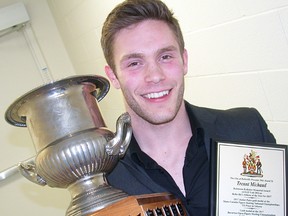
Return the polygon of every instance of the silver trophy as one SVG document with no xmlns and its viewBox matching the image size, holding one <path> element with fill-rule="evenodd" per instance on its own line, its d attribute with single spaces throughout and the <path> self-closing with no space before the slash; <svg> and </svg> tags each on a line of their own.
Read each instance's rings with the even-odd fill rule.
<svg viewBox="0 0 288 216">
<path fill-rule="evenodd" d="M 62 188 L 67 188 L 71 195 L 71 202 L 66 212 L 66 216 L 85 215 L 90 214 L 106 207 L 129 196 L 123 192 L 108 185 L 105 180 L 105 174 L 110 172 L 124 154 L 129 144 L 131 138 L 132 132 L 130 121 L 130 116 L 126 113 L 122 114 L 118 119 L 116 123 L 116 134 L 106 128 L 97 103 L 106 95 L 109 90 L 109 82 L 105 78 L 98 76 L 75 76 L 64 79 L 42 86 L 31 91 L 19 98 L 7 109 L 5 117 L 10 124 L 21 127 L 27 127 L 33 141 L 36 152 L 36 158 L 27 162 L 20 163 L 19 168 L 21 174 L 31 181 L 40 185 L 47 185 L 51 187 Z"/>
</svg>

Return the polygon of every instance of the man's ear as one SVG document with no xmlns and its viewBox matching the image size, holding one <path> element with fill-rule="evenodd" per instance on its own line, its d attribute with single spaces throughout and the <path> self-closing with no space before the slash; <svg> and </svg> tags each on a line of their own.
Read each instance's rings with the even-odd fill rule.
<svg viewBox="0 0 288 216">
<path fill-rule="evenodd" d="M 120 84 L 114 72 L 111 68 L 110 66 L 106 65 L 105 68 L 105 72 L 107 76 L 112 84 L 116 89 L 120 89 Z"/>
<path fill-rule="evenodd" d="M 182 55 L 183 61 L 184 71 L 184 75 L 186 75 L 188 71 L 188 53 L 186 49 L 184 49 L 183 56 Z"/>
</svg>

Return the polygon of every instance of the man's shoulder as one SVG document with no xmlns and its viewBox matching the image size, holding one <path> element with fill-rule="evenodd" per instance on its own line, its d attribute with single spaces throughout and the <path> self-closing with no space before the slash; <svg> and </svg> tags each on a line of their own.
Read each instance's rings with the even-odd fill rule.
<svg viewBox="0 0 288 216">
<path fill-rule="evenodd" d="M 212 118 L 215 120 L 223 119 L 228 120 L 233 120 L 231 121 L 238 120 L 252 120 L 259 119 L 259 117 L 262 121 L 262 117 L 260 114 L 257 110 L 257 109 L 250 107 L 238 107 L 226 109 L 220 109 L 205 107 L 197 106 L 186 102 L 186 108 L 188 112 L 192 112 L 197 118 Z"/>
<path fill-rule="evenodd" d="M 219 138 L 230 140 L 246 141 L 269 142 L 275 142 L 275 139 L 268 129 L 265 121 L 259 112 L 255 108 L 245 107 L 239 107 L 227 109 L 216 109 L 196 106 L 186 102 L 186 108 L 188 112 L 192 113 L 203 127 L 205 131 L 208 129 L 210 135 L 214 137 Z"/>
</svg>

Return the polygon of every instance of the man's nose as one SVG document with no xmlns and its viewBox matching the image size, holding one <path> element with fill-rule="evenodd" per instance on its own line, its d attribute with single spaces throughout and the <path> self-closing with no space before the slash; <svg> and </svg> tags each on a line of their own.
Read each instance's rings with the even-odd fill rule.
<svg viewBox="0 0 288 216">
<path fill-rule="evenodd" d="M 145 75 L 145 81 L 148 82 L 158 83 L 164 79 L 165 77 L 165 75 L 163 69 L 159 66 L 161 65 L 155 64 L 150 64 L 147 68 Z"/>
</svg>

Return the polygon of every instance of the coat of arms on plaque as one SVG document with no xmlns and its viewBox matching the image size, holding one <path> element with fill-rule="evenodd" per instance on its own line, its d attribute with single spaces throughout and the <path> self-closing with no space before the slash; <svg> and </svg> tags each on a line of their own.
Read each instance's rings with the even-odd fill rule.
<svg viewBox="0 0 288 216">
<path fill-rule="evenodd" d="M 256 151 L 252 150 L 251 151 L 249 154 L 245 154 L 242 162 L 243 172 L 240 174 L 244 176 L 255 177 L 263 177 L 262 163 L 261 162 L 260 157 L 257 153 Z"/>
</svg>

